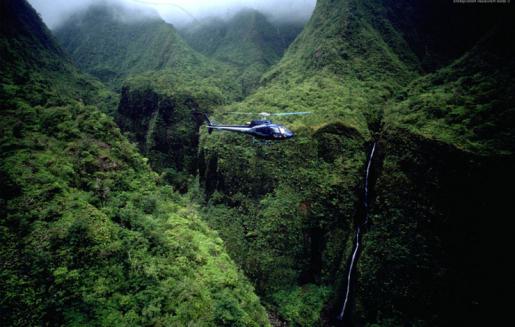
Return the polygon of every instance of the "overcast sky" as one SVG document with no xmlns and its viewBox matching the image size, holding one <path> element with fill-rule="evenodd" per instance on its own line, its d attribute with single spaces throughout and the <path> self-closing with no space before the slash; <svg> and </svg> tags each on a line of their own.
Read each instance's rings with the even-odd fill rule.
<svg viewBox="0 0 515 327">
<path fill-rule="evenodd" d="M 216 16 L 222 18 L 229 17 L 236 11 L 243 8 L 253 8 L 261 11 L 273 19 L 286 21 L 299 20 L 303 21 L 308 20 L 316 4 L 316 0 L 28 0 L 32 5 L 41 15 L 46 24 L 51 28 L 55 27 L 64 20 L 77 11 L 86 8 L 93 3 L 100 2 L 120 2 L 126 5 L 136 8 L 140 8 L 143 6 L 150 6 L 156 9 L 165 20 L 179 27 L 195 20 L 199 20 L 211 16 Z"/>
</svg>

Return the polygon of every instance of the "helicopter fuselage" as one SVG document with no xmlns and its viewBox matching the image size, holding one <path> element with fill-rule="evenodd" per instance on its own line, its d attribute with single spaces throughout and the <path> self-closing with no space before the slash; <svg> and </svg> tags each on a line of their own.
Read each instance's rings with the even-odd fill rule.
<svg viewBox="0 0 515 327">
<path fill-rule="evenodd" d="M 275 124 L 268 120 L 255 120 L 245 125 L 215 125 L 211 124 L 207 126 L 210 132 L 214 130 L 218 130 L 235 132 L 247 134 L 251 135 L 256 138 L 266 140 L 284 140 L 292 138 L 294 135 L 294 133 L 282 125 L 278 124 Z"/>
</svg>

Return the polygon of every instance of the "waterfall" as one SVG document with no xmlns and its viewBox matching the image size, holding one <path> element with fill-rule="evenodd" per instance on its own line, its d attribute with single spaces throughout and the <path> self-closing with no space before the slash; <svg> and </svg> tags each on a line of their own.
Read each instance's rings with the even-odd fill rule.
<svg viewBox="0 0 515 327">
<path fill-rule="evenodd" d="M 371 165 L 375 151 L 377 142 L 376 141 L 373 145 L 367 164 L 365 174 L 364 198 L 363 200 L 364 214 L 364 218 L 361 223 L 359 223 L 356 229 L 354 248 L 352 255 L 347 277 L 347 284 L 344 302 L 342 309 L 338 316 L 338 320 L 343 320 L 348 305 L 349 299 L 350 290 L 352 274 L 354 270 L 355 264 L 357 262 L 360 245 L 361 240 L 360 239 L 362 228 L 368 224 L 369 219 L 369 196 L 368 198 L 369 190 L 369 177 Z"/>
</svg>

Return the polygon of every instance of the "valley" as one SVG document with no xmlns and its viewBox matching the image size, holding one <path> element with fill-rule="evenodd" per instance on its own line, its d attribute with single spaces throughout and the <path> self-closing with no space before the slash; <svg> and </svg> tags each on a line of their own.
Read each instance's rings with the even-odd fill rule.
<svg viewBox="0 0 515 327">
<path fill-rule="evenodd" d="M 150 8 L 138 16 L 119 1 L 102 1 L 76 12 L 50 31 L 26 0 L 1 0 L 0 60 L 1 164 L 0 230 L 1 248 L 0 324 L 7 326 L 37 325 L 292 326 L 423 326 L 478 325 L 483 264 L 479 260 L 490 240 L 483 225 L 511 210 L 510 197 L 500 185 L 514 183 L 515 112 L 515 45 L 511 40 L 515 27 L 512 5 L 464 6 L 447 1 L 319 0 L 309 21 L 277 21 L 254 9 L 245 9 L 226 19 L 212 18 L 175 27 Z M 207 131 L 201 112 L 218 122 L 237 125 L 259 117 L 260 112 L 312 112 L 308 115 L 273 117 L 296 133 L 293 139 L 262 144 L 246 135 Z"/>
</svg>

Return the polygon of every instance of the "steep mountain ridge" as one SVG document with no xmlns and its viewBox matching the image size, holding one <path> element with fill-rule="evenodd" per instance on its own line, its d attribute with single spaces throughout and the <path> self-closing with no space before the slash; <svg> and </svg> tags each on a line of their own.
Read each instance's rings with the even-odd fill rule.
<svg viewBox="0 0 515 327">
<path fill-rule="evenodd" d="M 124 79 L 129 76 L 149 71 L 166 70 L 172 70 L 176 74 L 183 77 L 195 74 L 206 77 L 206 73 L 212 74 L 224 67 L 208 60 L 191 49 L 178 35 L 173 26 L 165 22 L 157 13 L 150 15 L 140 12 L 134 13 L 120 4 L 106 2 L 93 5 L 85 10 L 74 15 L 57 29 L 55 33 L 60 43 L 82 70 L 118 87 L 122 84 Z"/>
<path fill-rule="evenodd" d="M 499 244 L 498 237 L 485 233 L 485 220 L 503 215 L 512 210 L 501 184 L 515 182 L 515 176 L 511 168 L 515 159 L 513 153 L 515 138 L 512 133 L 514 123 L 513 96 L 509 89 L 515 87 L 514 53 L 515 48 L 509 40 L 515 30 L 512 18 L 505 12 L 500 14 L 498 23 L 471 49 L 452 63 L 411 83 L 385 111 L 380 144 L 382 158 L 376 185 L 377 199 L 371 217 L 374 225 L 365 239 L 364 249 L 359 267 L 360 277 L 358 284 L 355 322 L 361 322 L 373 319 L 384 324 L 401 324 L 407 320 L 422 325 L 477 325 L 480 296 L 475 290 L 485 277 L 485 268 L 477 259 L 487 251 L 483 244 Z"/>
<path fill-rule="evenodd" d="M 2 54 L 0 61 L 2 68 L 0 75 L 0 96 L 3 101 L 7 101 L 12 98 L 21 98 L 33 105 L 42 105 L 49 104 L 58 105 L 70 98 L 89 104 L 97 104 L 107 111 L 112 110 L 116 104 L 117 98 L 115 94 L 108 91 L 96 80 L 80 74 L 58 45 L 54 38 L 43 24 L 39 16 L 33 11 L 26 11 L 24 2 L 2 1 L 0 16 L 2 21 L 1 30 L 2 35 L 1 44 Z M 12 15 L 13 12 L 20 12 L 20 15 Z"/>
<path fill-rule="evenodd" d="M 280 28 L 282 27 L 286 29 L 284 25 L 271 23 L 264 15 L 258 11 L 249 9 L 240 11 L 228 21 L 214 18 L 198 25 L 182 28 L 180 32 L 187 42 L 196 50 L 208 56 L 213 57 L 222 61 L 231 62 L 239 66 L 248 65 L 257 62 L 261 62 L 270 65 L 279 60 L 282 54 L 295 36 L 295 32 L 284 35 Z M 291 29 L 297 28 L 300 33 L 301 26 L 292 24 Z"/>
<path fill-rule="evenodd" d="M 321 1 L 317 6 L 313 15 L 303 31 L 291 45 L 280 62 L 264 75 L 262 87 L 240 104 L 235 105 L 237 109 L 260 108 L 254 111 L 282 111 L 286 108 L 302 111 L 315 111 L 316 115 L 302 117 L 301 122 L 314 126 L 319 126 L 329 120 L 340 119 L 356 129 L 366 137 L 370 137 L 369 124 L 377 124 L 386 100 L 410 81 L 419 76 L 420 65 L 416 56 L 411 50 L 402 36 L 384 16 L 381 2 L 373 1 L 374 7 L 369 2 L 351 1 L 339 1 L 328 3 Z"/>
<path fill-rule="evenodd" d="M 515 54 L 515 47 L 510 44 L 510 35 L 515 29 L 511 19 L 500 19 L 499 23 L 487 33 L 471 50 L 451 64 L 410 84 L 397 98 L 395 103 L 385 112 L 385 122 L 389 128 L 402 127 L 428 138 L 450 143 L 465 151 L 486 154 L 512 154 L 515 149 L 513 130 L 515 119 L 513 105 L 515 98 L 510 90 L 515 84 L 515 63 L 512 59 Z"/>
<path fill-rule="evenodd" d="M 335 1 L 329 4 L 323 1 L 317 6 L 311 19 L 304 30 L 292 45 L 279 65 L 268 74 L 270 80 L 290 71 L 300 70 L 312 73 L 319 70 L 323 70 L 340 75 L 347 74 L 363 79 L 373 76 L 377 80 L 388 77 L 384 75 L 395 76 L 400 82 L 412 77 L 409 71 L 415 69 L 418 63 L 400 34 L 384 16 L 384 5 L 379 1 Z M 369 72 L 373 71 L 374 75 L 368 76 Z"/>
<path fill-rule="evenodd" d="M 190 26 L 182 28 L 179 32 L 188 43 L 196 50 L 210 57 L 234 66 L 240 71 L 243 94 L 247 95 L 256 88 L 263 73 L 280 59 L 286 49 L 303 27 L 301 23 L 273 23 L 259 11 L 248 9 L 239 12 L 227 21 L 214 18 L 201 23 L 195 23 Z"/>
<path fill-rule="evenodd" d="M 149 167 L 146 161 L 121 133 L 111 118 L 94 106 L 84 104 L 83 100 L 89 91 L 83 83 L 88 80 L 75 70 L 58 47 L 36 13 L 25 0 L 0 0 L 1 15 L 9 18 L 0 20 L 0 50 L 2 61 L 2 72 L 15 72 L 2 75 L 0 105 L 0 147 L 2 155 L 0 166 L 0 237 L 2 241 L 0 247 L 0 324 L 7 326 L 50 325 L 224 325 L 269 326 L 266 314 L 251 286 L 226 253 L 221 239 L 203 223 L 190 203 L 173 192 Z M 33 72 L 46 90 L 44 101 L 30 92 L 35 92 Z M 28 78 L 20 81 L 14 75 L 21 66 Z M 23 88 L 25 92 L 13 93 L 13 86 Z M 19 56 L 4 56 L 19 51 Z"/>
</svg>

